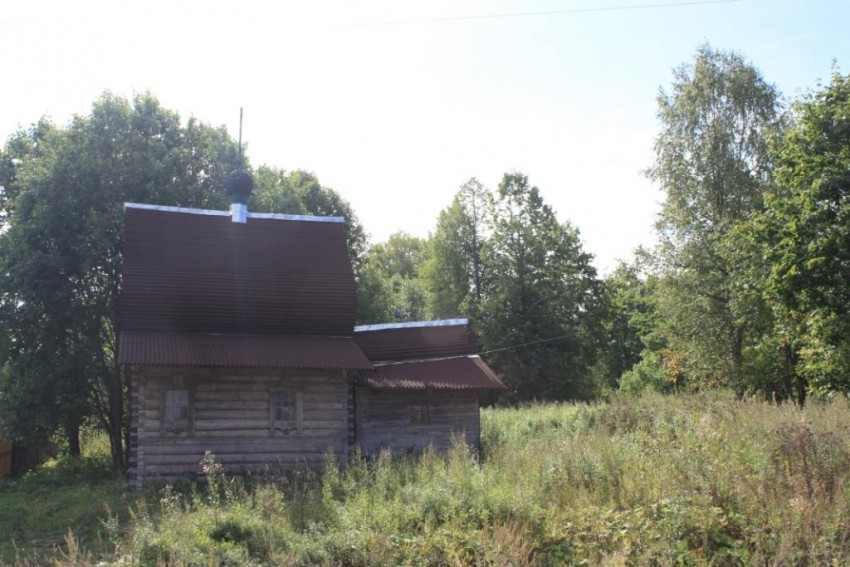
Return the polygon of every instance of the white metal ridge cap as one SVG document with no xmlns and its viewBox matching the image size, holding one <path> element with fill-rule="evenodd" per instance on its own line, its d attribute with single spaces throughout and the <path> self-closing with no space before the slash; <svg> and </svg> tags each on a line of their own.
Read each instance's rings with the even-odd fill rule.
<svg viewBox="0 0 850 567">
<path fill-rule="evenodd" d="M 355 326 L 354 332 L 363 332 L 383 330 L 394 329 L 413 328 L 432 327 L 455 326 L 464 326 L 468 325 L 468 318 L 459 318 L 457 319 L 452 319 L 425 321 L 410 322 L 390 323 L 376 324 Z"/>
<path fill-rule="evenodd" d="M 124 205 L 125 210 L 130 209 L 150 210 L 157 211 L 182 213 L 214 216 L 231 216 L 230 211 L 225 211 L 193 208 L 172 206 L 157 205 L 125 202 Z"/>
<path fill-rule="evenodd" d="M 298 221 L 316 222 L 337 223 L 344 223 L 345 221 L 344 217 L 332 216 L 322 216 L 296 215 L 272 213 L 252 213 L 248 212 L 248 218 L 283 220 Z"/>
<path fill-rule="evenodd" d="M 461 355 L 427 358 L 383 361 L 372 362 L 372 364 L 375 368 L 379 368 L 389 366 L 397 366 L 411 364 L 418 364 L 440 362 L 448 360 L 467 359 L 480 359 L 479 355 L 473 355 Z"/>
<path fill-rule="evenodd" d="M 182 207 L 145 204 L 125 202 L 124 209 L 135 209 L 203 215 L 214 216 L 222 216 L 231 217 L 230 211 L 202 209 Z M 345 218 L 334 216 L 320 216 L 298 215 L 271 213 L 249 213 L 247 218 L 297 221 L 339 223 L 344 223 Z"/>
</svg>

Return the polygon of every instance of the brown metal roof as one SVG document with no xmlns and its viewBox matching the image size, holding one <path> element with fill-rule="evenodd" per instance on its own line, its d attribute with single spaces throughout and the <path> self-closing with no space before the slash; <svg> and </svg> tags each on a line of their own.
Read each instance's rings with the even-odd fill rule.
<svg viewBox="0 0 850 567">
<path fill-rule="evenodd" d="M 392 324 L 388 325 L 368 325 L 355 328 L 354 338 L 360 348 L 371 361 L 396 361 L 460 356 L 470 354 L 471 345 L 466 320 L 450 320 L 452 321 Z"/>
<path fill-rule="evenodd" d="M 374 372 L 364 372 L 359 384 L 372 388 L 386 389 L 506 389 L 504 385 L 490 368 L 477 356 L 434 360 L 405 362 L 376 365 Z"/>
<path fill-rule="evenodd" d="M 302 336 L 234 336 L 122 332 L 120 336 L 120 346 L 119 363 L 128 364 L 191 366 L 298 368 L 368 369 L 372 366 L 351 338 L 340 337 Z"/>
<path fill-rule="evenodd" d="M 342 223 L 253 217 L 243 224 L 232 222 L 229 215 L 217 211 L 157 210 L 128 205 L 125 212 L 125 230 L 123 254 L 123 278 L 120 311 L 121 331 L 188 334 L 352 336 L 356 311 L 356 288 Z"/>
</svg>

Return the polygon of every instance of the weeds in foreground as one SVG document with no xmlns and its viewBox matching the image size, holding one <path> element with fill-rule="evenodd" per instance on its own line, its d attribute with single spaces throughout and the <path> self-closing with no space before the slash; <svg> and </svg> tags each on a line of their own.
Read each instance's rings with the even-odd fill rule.
<svg viewBox="0 0 850 567">
<path fill-rule="evenodd" d="M 123 542 L 128 518 L 127 502 L 122 499 L 122 494 L 126 489 L 126 479 L 112 474 L 107 439 L 94 435 L 89 435 L 84 446 L 84 458 L 76 460 L 63 455 L 50 460 L 38 469 L 6 482 L 0 488 L 0 564 L 41 565 L 49 563 L 59 548 L 68 551 L 68 532 L 72 529 L 75 545 L 83 546 L 101 555 L 115 551 L 115 546 L 102 541 L 101 519 L 111 515 L 113 523 L 120 532 L 115 536 Z"/>
<path fill-rule="evenodd" d="M 118 565 L 541 565 L 564 564 L 623 565 L 809 565 L 850 564 L 850 413 L 845 400 L 813 404 L 804 410 L 758 402 L 736 402 L 729 395 L 713 394 L 619 398 L 607 404 L 552 404 L 483 411 L 481 457 L 459 444 L 448 455 L 392 456 L 386 452 L 372 462 L 355 457 L 344 469 L 330 459 L 321 475 L 304 468 L 261 482 L 225 478 L 213 455 L 207 455 L 202 463 L 208 482 L 178 490 L 169 486 L 135 504 L 129 521 L 108 514 L 101 522 L 101 560 Z M 67 537 L 57 564 L 88 564 L 96 554 Z"/>
</svg>

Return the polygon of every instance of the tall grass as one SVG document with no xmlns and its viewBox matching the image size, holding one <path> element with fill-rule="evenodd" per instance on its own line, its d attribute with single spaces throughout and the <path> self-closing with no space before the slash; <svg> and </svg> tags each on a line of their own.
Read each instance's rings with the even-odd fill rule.
<svg viewBox="0 0 850 567">
<path fill-rule="evenodd" d="M 211 454 L 204 462 L 208 483 L 179 490 L 167 486 L 145 505 L 138 504 L 110 562 L 140 565 L 465 565 L 469 564 L 518 565 L 586 564 L 591 565 L 850 565 L 850 408 L 845 400 L 812 404 L 804 410 L 752 401 L 738 402 L 722 392 L 666 397 L 617 398 L 610 403 L 533 405 L 514 409 L 486 409 L 482 415 L 482 451 L 480 456 L 459 443 L 449 454 L 355 459 L 344 468 L 330 459 L 322 475 L 304 469 L 270 479 L 237 481 L 223 477 Z"/>
<path fill-rule="evenodd" d="M 103 521 L 116 526 L 116 534 L 127 526 L 127 504 L 121 497 L 126 488 L 126 479 L 112 472 L 107 435 L 93 431 L 86 431 L 83 440 L 83 456 L 78 460 L 63 454 L 51 459 L 38 468 L 14 479 L 7 479 L 0 487 L 0 564 L 44 565 L 49 563 L 55 554 L 57 546 L 76 552 L 80 544 L 99 554 L 109 553 L 123 542 L 123 531 L 112 542 L 103 540 Z"/>
</svg>

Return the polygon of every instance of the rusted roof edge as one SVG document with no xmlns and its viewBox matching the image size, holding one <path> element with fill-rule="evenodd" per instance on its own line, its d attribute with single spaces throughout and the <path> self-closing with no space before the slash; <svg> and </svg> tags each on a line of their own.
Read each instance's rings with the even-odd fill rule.
<svg viewBox="0 0 850 567">
<path fill-rule="evenodd" d="M 308 368 L 324 368 L 370 370 L 373 366 L 350 337 L 272 335 L 218 335 L 132 332 L 123 331 L 120 335 L 120 346 L 117 360 L 121 364 L 143 364 L 178 366 L 221 367 Z"/>
<path fill-rule="evenodd" d="M 488 365 L 477 354 L 460 356 L 426 359 L 412 361 L 408 360 L 404 361 L 384 363 L 373 363 L 374 369 L 370 371 L 363 371 L 359 380 L 360 385 L 370 389 L 419 389 L 456 390 L 460 389 L 475 390 L 506 390 L 507 386 L 503 383 Z M 453 383 L 438 379 L 434 380 L 411 378 L 386 380 L 380 377 L 380 371 L 384 368 L 396 368 L 407 365 L 429 364 L 444 361 L 458 360 L 467 359 L 474 363 L 475 367 L 489 379 L 489 383 L 471 383 L 462 381 Z M 399 385 L 402 381 L 406 385 Z"/>
</svg>

